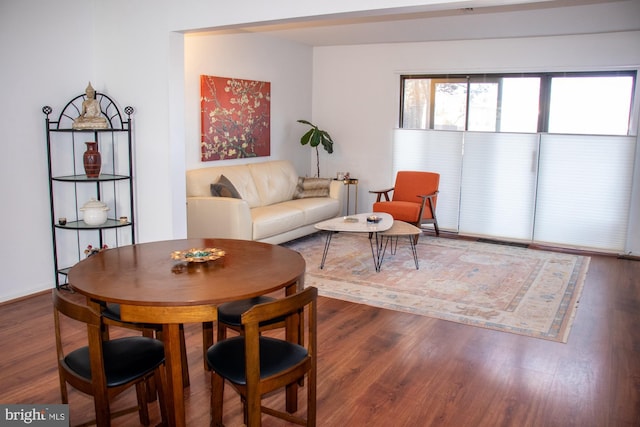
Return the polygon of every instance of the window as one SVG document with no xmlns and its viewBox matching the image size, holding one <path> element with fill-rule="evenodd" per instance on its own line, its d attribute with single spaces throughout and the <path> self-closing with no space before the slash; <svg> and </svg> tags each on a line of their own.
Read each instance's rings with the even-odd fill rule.
<svg viewBox="0 0 640 427">
<path fill-rule="evenodd" d="M 632 108 L 636 75 L 635 71 L 623 72 L 585 73 L 449 76 L 402 76 L 401 122 L 401 128 L 414 129 L 535 133 L 540 132 L 559 133 L 629 135 L 629 121 Z"/>
<path fill-rule="evenodd" d="M 634 78 L 630 76 L 592 76 L 581 77 L 552 77 L 551 82 L 551 95 L 549 105 L 549 122 L 548 133 L 555 133 L 627 135 L 634 87 Z"/>
<path fill-rule="evenodd" d="M 631 128 L 636 76 L 636 71 L 600 73 L 548 73 L 509 75 L 443 76 L 402 76 L 401 128 L 394 132 L 393 170 L 427 170 L 440 173 L 440 192 L 438 196 L 437 213 L 440 228 L 465 235 L 617 253 L 629 252 L 627 239 L 632 230 L 631 216 L 637 139 L 635 126 Z"/>
</svg>

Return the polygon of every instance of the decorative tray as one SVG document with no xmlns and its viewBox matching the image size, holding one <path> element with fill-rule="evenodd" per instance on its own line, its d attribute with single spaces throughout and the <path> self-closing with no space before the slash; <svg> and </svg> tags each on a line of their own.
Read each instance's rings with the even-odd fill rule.
<svg viewBox="0 0 640 427">
<path fill-rule="evenodd" d="M 356 217 L 345 217 L 344 220 L 345 223 L 355 223 L 359 222 L 358 218 Z"/>
<path fill-rule="evenodd" d="M 171 253 L 171 258 L 174 260 L 199 263 L 210 261 L 218 259 L 225 255 L 225 251 L 219 249 L 213 248 L 194 248 L 189 250 L 181 251 L 175 251 Z"/>
</svg>

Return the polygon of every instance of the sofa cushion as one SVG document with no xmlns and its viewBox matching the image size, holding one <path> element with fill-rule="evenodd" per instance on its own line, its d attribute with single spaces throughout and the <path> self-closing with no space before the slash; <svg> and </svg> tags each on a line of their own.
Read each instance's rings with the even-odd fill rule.
<svg viewBox="0 0 640 427">
<path fill-rule="evenodd" d="M 321 221 L 338 216 L 340 213 L 341 205 L 339 200 L 327 197 L 325 198 L 314 198 L 296 199 L 283 203 L 284 206 L 302 211 L 304 215 L 303 225 L 307 225 L 314 224 Z"/>
<path fill-rule="evenodd" d="M 260 206 L 261 201 L 251 173 L 248 170 L 246 165 L 230 165 L 232 166 L 211 167 L 196 169 L 187 171 L 186 181 L 187 191 L 187 197 L 211 197 L 211 183 L 217 182 L 222 174 L 231 182 L 238 192 L 243 200 L 247 202 L 250 207 Z"/>
<path fill-rule="evenodd" d="M 317 178 L 299 177 L 296 189 L 293 198 L 296 199 L 319 197 L 328 197 L 330 192 L 331 179 L 325 178 Z"/>
<path fill-rule="evenodd" d="M 266 206 L 292 199 L 296 187 L 298 175 L 293 166 L 289 161 L 270 161 L 270 162 L 247 164 L 249 169 L 259 196 L 260 202 L 259 206 Z"/>
<path fill-rule="evenodd" d="M 251 209 L 251 214 L 253 222 L 253 239 L 257 240 L 286 232 L 304 225 L 304 212 L 285 203 L 279 203 L 274 205 L 258 207 Z"/>
<path fill-rule="evenodd" d="M 227 197 L 241 199 L 241 196 L 237 190 L 225 175 L 221 175 L 217 182 L 211 184 L 211 195 L 214 197 Z"/>
</svg>

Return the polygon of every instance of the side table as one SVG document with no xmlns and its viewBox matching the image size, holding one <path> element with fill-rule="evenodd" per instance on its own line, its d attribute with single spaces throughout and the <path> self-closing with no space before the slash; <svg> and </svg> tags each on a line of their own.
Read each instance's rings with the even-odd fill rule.
<svg viewBox="0 0 640 427">
<path fill-rule="evenodd" d="M 349 216 L 350 214 L 350 197 L 351 187 L 355 185 L 355 195 L 354 214 L 357 214 L 358 200 L 358 178 L 348 178 L 343 180 L 343 184 L 347 186 L 346 197 L 346 202 L 347 210 L 346 215 Z"/>
</svg>

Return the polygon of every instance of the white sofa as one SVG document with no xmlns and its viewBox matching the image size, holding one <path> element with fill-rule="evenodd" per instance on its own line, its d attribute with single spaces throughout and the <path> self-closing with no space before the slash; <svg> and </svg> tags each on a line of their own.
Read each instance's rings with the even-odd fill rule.
<svg viewBox="0 0 640 427">
<path fill-rule="evenodd" d="M 294 198 L 299 180 L 298 174 L 291 163 L 287 161 L 270 161 L 259 163 L 204 168 L 188 170 L 186 176 L 187 208 L 187 230 L 189 238 L 198 237 L 229 238 L 259 241 L 276 244 L 288 241 L 315 232 L 314 224 L 341 215 L 344 186 L 343 181 L 331 180 L 328 197 Z M 222 175 L 226 176 L 242 198 L 222 197 L 212 197 L 211 184 L 217 182 Z"/>
</svg>

